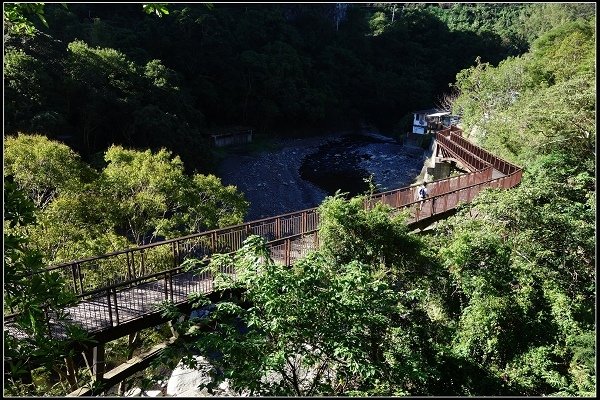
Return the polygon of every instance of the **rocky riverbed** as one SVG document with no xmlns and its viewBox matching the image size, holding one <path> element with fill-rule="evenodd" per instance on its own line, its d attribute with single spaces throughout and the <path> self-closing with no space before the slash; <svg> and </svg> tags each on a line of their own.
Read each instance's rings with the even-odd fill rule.
<svg viewBox="0 0 600 400">
<path fill-rule="evenodd" d="M 342 132 L 320 137 L 296 138 L 275 138 L 273 144 L 276 149 L 253 153 L 245 151 L 243 147 L 234 149 L 220 162 L 217 172 L 224 184 L 233 185 L 243 192 L 251 205 L 246 220 L 253 220 L 308 208 L 318 206 L 326 196 L 334 194 L 337 189 L 354 195 L 368 191 L 368 185 L 365 181 L 370 175 L 379 192 L 410 185 L 420 173 L 428 152 L 421 148 L 412 146 L 406 146 L 396 140 L 372 131 L 363 131 L 359 133 Z"/>
</svg>

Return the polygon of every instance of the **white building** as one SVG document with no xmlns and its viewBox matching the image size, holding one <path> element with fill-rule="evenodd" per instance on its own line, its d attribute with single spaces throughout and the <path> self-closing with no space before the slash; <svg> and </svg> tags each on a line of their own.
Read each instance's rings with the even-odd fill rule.
<svg viewBox="0 0 600 400">
<path fill-rule="evenodd" d="M 436 109 L 428 109 L 413 112 L 413 123 L 412 134 L 420 134 L 433 133 L 439 130 L 450 126 L 450 124 L 456 124 L 459 118 L 451 115 L 450 112 Z"/>
</svg>

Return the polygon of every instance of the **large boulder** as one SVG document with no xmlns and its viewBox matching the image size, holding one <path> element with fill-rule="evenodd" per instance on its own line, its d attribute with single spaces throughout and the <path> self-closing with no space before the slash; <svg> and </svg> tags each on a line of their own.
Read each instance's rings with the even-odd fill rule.
<svg viewBox="0 0 600 400">
<path fill-rule="evenodd" d="M 211 367 L 205 358 L 201 356 L 194 356 L 197 363 L 197 369 L 186 368 L 181 361 L 173 371 L 167 383 L 167 395 L 169 396 L 200 397 L 209 396 L 208 390 L 206 388 L 200 389 L 199 386 L 203 384 L 208 384 L 212 380 L 209 374 Z"/>
<path fill-rule="evenodd" d="M 212 394 L 205 388 L 199 388 L 200 385 L 204 385 L 209 383 L 213 380 L 210 375 L 211 365 L 204 357 L 196 355 L 194 357 L 197 364 L 195 369 L 186 368 L 181 361 L 172 373 L 168 381 L 166 392 L 167 396 L 182 397 L 209 397 L 213 396 L 228 397 L 247 397 L 250 393 L 246 390 L 239 393 L 231 389 L 227 379 L 214 388 Z"/>
</svg>

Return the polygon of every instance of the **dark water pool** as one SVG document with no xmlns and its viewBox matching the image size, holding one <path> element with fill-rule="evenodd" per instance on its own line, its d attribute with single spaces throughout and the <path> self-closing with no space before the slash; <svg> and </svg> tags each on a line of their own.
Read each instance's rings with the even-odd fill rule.
<svg viewBox="0 0 600 400">
<path fill-rule="evenodd" d="M 317 152 L 305 157 L 299 170 L 301 178 L 310 182 L 332 195 L 338 190 L 353 196 L 367 192 L 370 187 L 366 181 L 371 173 L 361 166 L 362 162 L 370 159 L 374 156 L 365 151 L 368 146 L 375 143 L 391 143 L 398 145 L 393 139 L 384 140 L 376 137 L 363 135 L 347 135 L 338 140 L 321 145 Z"/>
</svg>

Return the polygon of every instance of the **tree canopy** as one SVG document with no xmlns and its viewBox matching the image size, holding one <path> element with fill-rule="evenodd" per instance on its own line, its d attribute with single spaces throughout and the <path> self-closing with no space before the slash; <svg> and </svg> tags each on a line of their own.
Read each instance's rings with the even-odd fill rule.
<svg viewBox="0 0 600 400">
<path fill-rule="evenodd" d="M 45 255 L 47 262 L 57 262 L 115 251 L 132 244 L 143 245 L 161 238 L 181 236 L 200 231 L 241 223 L 245 215 L 248 204 L 234 186 L 224 186 L 215 175 L 187 174 L 181 159 L 163 148 L 157 152 L 126 149 L 121 146 L 112 146 L 104 153 L 104 167 L 96 168 L 82 161 L 78 154 L 65 145 L 42 136 L 21 134 L 14 138 L 8 138 L 5 143 L 5 177 L 10 176 L 21 190 L 25 191 L 34 203 L 39 222 L 30 233 L 31 239 Z"/>
<path fill-rule="evenodd" d="M 362 121 L 389 128 L 396 125 L 413 110 L 429 107 L 446 91 L 456 72 L 471 65 L 476 56 L 495 65 L 508 55 L 520 54 L 525 48 L 512 44 L 510 31 L 496 29 L 496 23 L 508 27 L 524 15 L 527 7 L 508 5 L 495 7 L 463 6 L 456 8 L 378 5 L 370 9 L 356 5 L 244 4 L 144 4 L 144 13 L 139 5 L 79 4 L 67 5 L 35 3 L 49 25 L 44 26 L 19 5 L 14 5 L 29 24 L 32 35 L 9 32 L 5 41 L 5 132 L 39 132 L 68 144 L 87 161 L 113 144 L 159 150 L 164 147 L 180 156 L 189 170 L 210 171 L 212 160 L 206 148 L 211 130 L 232 125 L 254 126 L 260 132 L 272 134 L 357 125 Z M 473 21 L 455 22 L 462 11 L 469 10 L 485 29 L 472 29 Z M 13 18 L 11 8 L 5 10 L 5 20 Z"/>
</svg>

